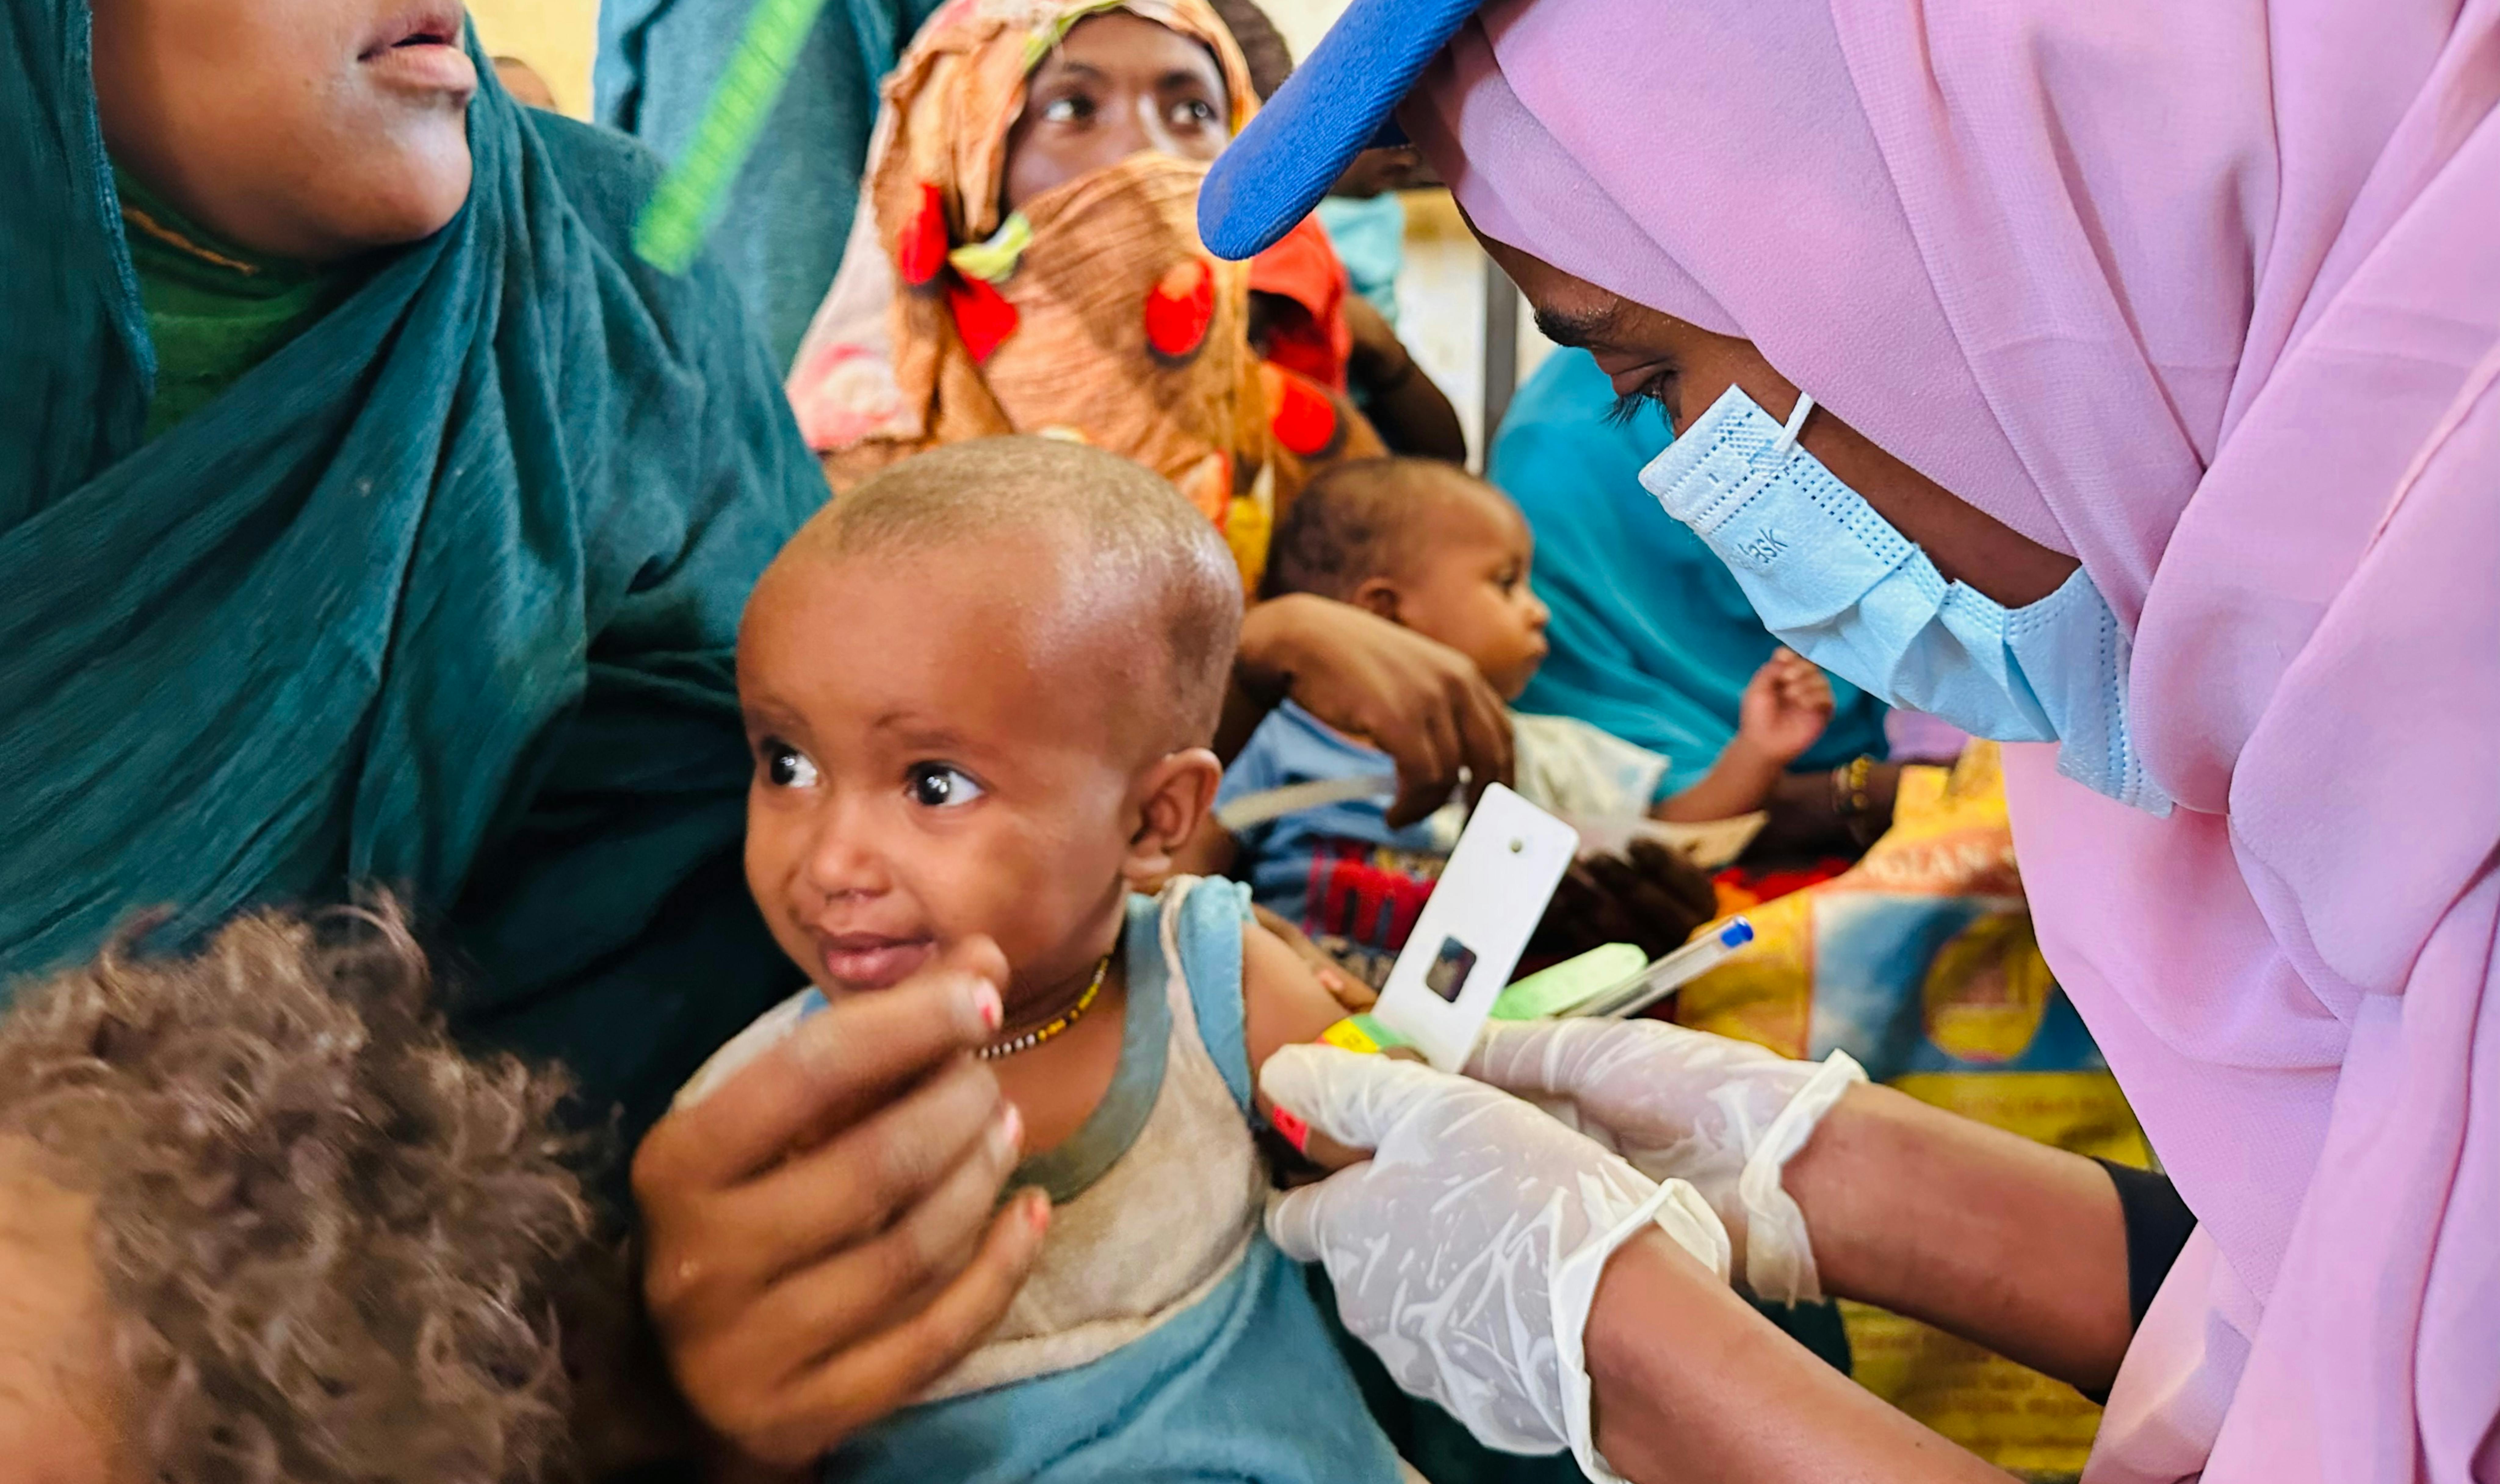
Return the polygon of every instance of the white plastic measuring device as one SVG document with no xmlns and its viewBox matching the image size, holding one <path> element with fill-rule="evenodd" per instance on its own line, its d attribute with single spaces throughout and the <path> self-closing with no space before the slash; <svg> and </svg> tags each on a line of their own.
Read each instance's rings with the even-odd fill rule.
<svg viewBox="0 0 2500 1484">
<path fill-rule="evenodd" d="M 1452 1073 L 1462 1069 L 1577 849 L 1578 837 L 1571 827 L 1500 785 L 1493 785 L 1480 799 L 1395 964 L 1371 1016 L 1409 1042 L 1435 1067 Z"/>
</svg>

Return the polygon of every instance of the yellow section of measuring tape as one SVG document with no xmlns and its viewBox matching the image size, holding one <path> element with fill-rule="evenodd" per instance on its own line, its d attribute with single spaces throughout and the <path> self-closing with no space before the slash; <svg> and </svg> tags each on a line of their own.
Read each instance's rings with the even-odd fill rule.
<svg viewBox="0 0 2500 1484">
<path fill-rule="evenodd" d="M 1412 1044 L 1408 1039 L 1388 1028 L 1369 1014 L 1358 1014 L 1335 1022 L 1323 1032 L 1320 1039 L 1326 1044 L 1362 1054 L 1377 1054 L 1393 1048 L 1406 1047 Z"/>
</svg>

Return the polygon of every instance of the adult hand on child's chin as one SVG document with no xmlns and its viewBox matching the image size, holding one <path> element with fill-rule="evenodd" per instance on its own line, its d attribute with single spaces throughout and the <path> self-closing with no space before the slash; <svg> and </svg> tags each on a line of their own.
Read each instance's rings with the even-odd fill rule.
<svg viewBox="0 0 2500 1484">
<path fill-rule="evenodd" d="M 1253 694 L 1291 698 L 1331 727 L 1365 738 L 1396 760 L 1399 790 L 1387 815 L 1392 825 L 1411 823 L 1448 803 L 1464 768 L 1471 793 L 1512 779 L 1512 735 L 1505 704 L 1471 661 L 1457 651 L 1350 604 L 1299 593 L 1259 603 L 1245 616 L 1237 664 L 1240 681 Z"/>
<path fill-rule="evenodd" d="M 1006 965 L 995 946 L 981 940 L 962 946 L 893 989 L 846 997 L 814 1016 L 695 1103 L 672 1110 L 641 1144 L 632 1172 L 645 1235 L 645 1297 L 679 1389 L 747 1474 L 803 1470 L 849 1435 L 902 1405 L 977 1345 L 1017 1293 L 1040 1246 L 1049 1208 L 1036 1191 L 998 1206 L 998 1193 L 1020 1154 L 1020 1125 L 987 1066 L 969 1054 L 996 1033 Z"/>
</svg>

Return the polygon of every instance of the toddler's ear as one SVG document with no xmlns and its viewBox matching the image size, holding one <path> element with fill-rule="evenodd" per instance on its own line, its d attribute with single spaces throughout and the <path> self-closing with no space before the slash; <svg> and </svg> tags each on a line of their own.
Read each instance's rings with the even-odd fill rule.
<svg viewBox="0 0 2500 1484">
<path fill-rule="evenodd" d="M 1172 874 L 1174 855 L 1191 839 L 1212 809 L 1223 770 L 1212 751 L 1197 747 L 1168 755 L 1150 765 L 1138 782 L 1136 802 L 1137 823 L 1129 848 L 1123 875 L 1132 882 L 1163 880 Z"/>
<path fill-rule="evenodd" d="M 1374 576 L 1365 580 L 1347 599 L 1352 604 L 1392 623 L 1401 623 L 1399 594 L 1396 583 L 1387 576 Z"/>
</svg>

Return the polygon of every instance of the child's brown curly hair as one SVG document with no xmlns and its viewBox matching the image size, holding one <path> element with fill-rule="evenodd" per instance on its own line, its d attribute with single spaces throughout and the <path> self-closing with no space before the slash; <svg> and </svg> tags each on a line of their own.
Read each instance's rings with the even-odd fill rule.
<svg viewBox="0 0 2500 1484">
<path fill-rule="evenodd" d="M 568 1090 L 562 1079 L 507 1057 L 466 1057 L 448 1040 L 431 1004 L 428 965 L 398 911 L 387 901 L 306 919 L 266 912 L 233 921 L 196 957 L 149 960 L 117 946 L 90 966 L 25 986 L 0 1020 L 0 1134 L 32 1142 L 49 1178 L 95 1198 L 93 1256 L 114 1310 L 115 1355 L 128 1401 L 118 1448 L 140 1477 L 201 1484 L 524 1484 L 566 1468 L 569 1396 L 552 1298 L 566 1269 L 585 1258 L 594 1221 L 554 1112 Z"/>
</svg>

